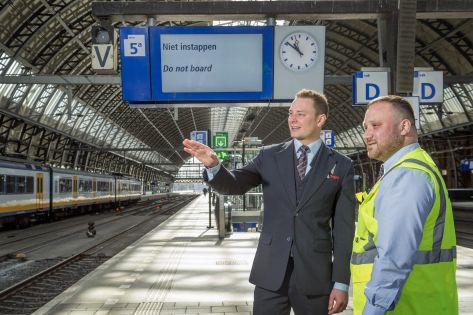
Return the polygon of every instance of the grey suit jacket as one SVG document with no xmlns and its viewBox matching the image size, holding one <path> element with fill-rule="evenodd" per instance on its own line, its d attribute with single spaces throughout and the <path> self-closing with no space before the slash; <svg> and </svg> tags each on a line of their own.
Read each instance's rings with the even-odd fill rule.
<svg viewBox="0 0 473 315">
<path fill-rule="evenodd" d="M 301 293 L 308 295 L 322 295 L 329 294 L 335 282 L 349 284 L 350 275 L 349 264 L 351 253 L 355 219 L 354 170 L 350 159 L 322 145 L 316 157 L 301 199 L 297 204 L 294 164 L 295 154 L 293 140 L 286 143 L 264 147 L 256 157 L 241 169 L 230 171 L 223 167 L 208 184 L 222 194 L 243 194 L 250 189 L 261 184 L 263 188 L 264 210 L 264 223 L 250 276 L 250 282 L 266 289 L 276 291 L 282 286 L 292 245 L 296 286 Z"/>
</svg>

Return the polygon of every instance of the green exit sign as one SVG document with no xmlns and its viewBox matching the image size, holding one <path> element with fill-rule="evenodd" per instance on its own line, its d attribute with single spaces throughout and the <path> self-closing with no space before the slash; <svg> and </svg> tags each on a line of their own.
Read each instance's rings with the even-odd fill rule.
<svg viewBox="0 0 473 315">
<path fill-rule="evenodd" d="M 212 146 L 214 149 L 223 148 L 228 148 L 228 132 L 217 132 L 213 135 L 212 142 Z"/>
<path fill-rule="evenodd" d="M 215 150 L 215 152 L 220 161 L 227 160 L 229 157 L 228 152 L 225 150 Z"/>
</svg>

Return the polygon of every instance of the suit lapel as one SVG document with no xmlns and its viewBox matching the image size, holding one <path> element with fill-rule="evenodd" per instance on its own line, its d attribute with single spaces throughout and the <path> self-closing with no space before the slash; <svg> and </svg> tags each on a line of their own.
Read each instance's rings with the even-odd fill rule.
<svg viewBox="0 0 473 315">
<path fill-rule="evenodd" d="M 332 151 L 326 148 L 325 144 L 322 144 L 318 153 L 316 157 L 314 157 L 315 160 L 309 174 L 310 174 L 304 190 L 304 192 L 296 210 L 296 212 L 300 211 L 300 210 L 311 197 L 322 185 L 328 174 L 335 164 Z"/>
<path fill-rule="evenodd" d="M 283 145 L 282 149 L 276 154 L 276 161 L 278 166 L 278 170 L 281 176 L 280 176 L 290 199 L 291 202 L 295 207 L 296 203 L 295 178 L 294 175 L 294 145 L 293 141 L 289 141 Z"/>
</svg>

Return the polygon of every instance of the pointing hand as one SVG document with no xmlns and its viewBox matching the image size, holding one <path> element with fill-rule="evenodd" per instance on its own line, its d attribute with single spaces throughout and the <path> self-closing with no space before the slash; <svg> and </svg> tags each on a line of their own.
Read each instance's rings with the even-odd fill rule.
<svg viewBox="0 0 473 315">
<path fill-rule="evenodd" d="M 192 155 L 196 158 L 202 163 L 203 163 L 205 167 L 210 168 L 218 165 L 219 161 L 217 156 L 213 150 L 209 147 L 194 140 L 184 139 L 183 143 L 184 147 L 184 151 Z"/>
</svg>

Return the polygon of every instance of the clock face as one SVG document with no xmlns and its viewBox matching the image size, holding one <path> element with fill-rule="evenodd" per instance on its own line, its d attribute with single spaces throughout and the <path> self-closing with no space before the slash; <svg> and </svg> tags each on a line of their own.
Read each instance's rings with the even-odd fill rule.
<svg viewBox="0 0 473 315">
<path fill-rule="evenodd" d="M 280 44 L 280 58 L 282 63 L 290 70 L 300 72 L 310 69 L 315 63 L 319 55 L 319 51 L 317 43 L 313 37 L 309 34 L 304 32 L 296 32 L 287 36 Z"/>
</svg>

